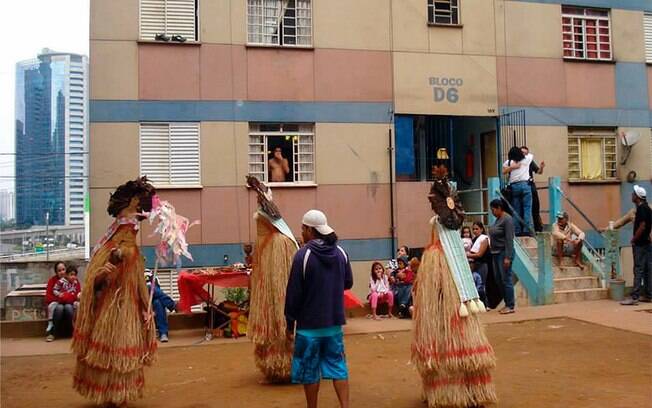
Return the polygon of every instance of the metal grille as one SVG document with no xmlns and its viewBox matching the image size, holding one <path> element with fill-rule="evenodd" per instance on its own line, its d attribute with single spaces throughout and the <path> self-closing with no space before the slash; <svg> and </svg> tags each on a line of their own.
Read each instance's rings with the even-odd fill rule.
<svg viewBox="0 0 652 408">
<path fill-rule="evenodd" d="M 499 170 L 502 166 L 502 163 L 507 160 L 508 153 L 511 147 L 516 146 L 522 146 L 527 145 L 527 140 L 525 114 L 525 110 L 520 110 L 508 113 L 505 113 L 500 116 L 500 154 L 498 166 Z"/>
</svg>

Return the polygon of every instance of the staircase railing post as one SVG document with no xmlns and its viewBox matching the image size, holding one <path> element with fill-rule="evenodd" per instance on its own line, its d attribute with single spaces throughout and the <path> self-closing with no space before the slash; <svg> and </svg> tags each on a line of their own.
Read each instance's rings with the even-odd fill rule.
<svg viewBox="0 0 652 408">
<path fill-rule="evenodd" d="M 554 288 L 552 262 L 551 243 L 551 234 L 548 232 L 541 232 L 536 234 L 538 260 L 537 297 L 537 305 L 550 304 L 554 303 Z"/>
<path fill-rule="evenodd" d="M 491 203 L 491 201 L 499 197 L 497 191 L 500 191 L 500 179 L 497 177 L 490 177 L 487 181 L 487 192 L 488 202 Z M 495 222 L 495 218 L 492 213 L 490 206 L 488 209 L 488 222 L 490 226 Z"/>
<path fill-rule="evenodd" d="M 604 262 L 605 276 L 603 277 L 608 283 L 610 279 L 622 279 L 622 276 L 620 258 L 619 231 L 615 230 L 608 230 L 604 232 L 605 242 L 605 253 Z"/>
<path fill-rule="evenodd" d="M 549 185 L 548 191 L 549 197 L 549 221 L 550 225 L 554 224 L 556 215 L 563 210 L 563 199 L 562 195 L 560 191 L 561 185 L 561 178 L 557 176 L 549 177 L 548 181 Z"/>
</svg>

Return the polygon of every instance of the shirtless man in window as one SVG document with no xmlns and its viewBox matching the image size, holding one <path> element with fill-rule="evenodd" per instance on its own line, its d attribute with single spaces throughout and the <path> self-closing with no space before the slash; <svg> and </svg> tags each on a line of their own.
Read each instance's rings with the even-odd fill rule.
<svg viewBox="0 0 652 408">
<path fill-rule="evenodd" d="M 290 170 L 288 160 L 284 158 L 282 154 L 282 150 L 280 147 L 276 147 L 273 154 L 273 158 L 269 160 L 268 164 L 270 175 L 270 182 L 285 182 L 287 174 L 289 174 Z"/>
</svg>

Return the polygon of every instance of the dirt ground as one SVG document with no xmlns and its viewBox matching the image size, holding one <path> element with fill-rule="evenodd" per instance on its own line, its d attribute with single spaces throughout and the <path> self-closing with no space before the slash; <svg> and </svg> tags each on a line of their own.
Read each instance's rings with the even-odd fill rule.
<svg viewBox="0 0 652 408">
<path fill-rule="evenodd" d="M 564 318 L 488 325 L 487 330 L 498 357 L 495 379 L 500 400 L 498 407 L 573 407 L 652 407 L 652 337 Z M 253 364 L 251 343 L 237 343 L 160 350 L 158 363 L 146 372 L 147 395 L 133 407 L 304 407 L 302 388 L 295 386 L 259 385 L 261 378 Z M 397 332 L 378 335 L 353 335 L 345 337 L 351 380 L 351 406 L 356 408 L 403 407 L 421 408 L 418 374 L 409 362 L 411 332 Z M 71 355 L 1 358 L 1 407 L 92 407 L 71 389 L 71 375 L 74 361 Z M 326 381 L 320 394 L 320 407 L 337 407 L 335 393 Z"/>
</svg>

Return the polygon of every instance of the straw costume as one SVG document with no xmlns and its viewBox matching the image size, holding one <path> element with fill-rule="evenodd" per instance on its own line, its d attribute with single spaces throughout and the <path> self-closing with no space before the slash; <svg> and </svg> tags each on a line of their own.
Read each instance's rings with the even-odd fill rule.
<svg viewBox="0 0 652 408">
<path fill-rule="evenodd" d="M 123 404 L 143 396 L 144 380 L 143 367 L 152 363 L 156 346 L 155 332 L 151 320 L 145 323 L 149 294 L 143 279 L 144 262 L 136 242 L 136 238 L 143 211 L 150 211 L 154 189 L 144 177 L 121 185 L 111 196 L 108 208 L 109 214 L 116 218 L 93 251 L 87 270 L 85 283 L 76 320 L 72 349 L 77 359 L 74 373 L 73 386 L 80 394 L 98 404 Z"/>
<path fill-rule="evenodd" d="M 271 199 L 271 190 L 253 177 L 247 177 L 247 183 L 258 195 L 259 208 L 254 217 L 256 221 L 257 235 L 254 252 L 251 279 L 250 308 L 248 334 L 255 346 L 254 357 L 256 365 L 261 371 L 268 382 L 288 382 L 290 378 L 293 343 L 287 339 L 286 332 L 287 325 L 284 313 L 286 290 L 293 258 L 298 246 L 290 229 L 282 218 L 276 206 Z"/>
<path fill-rule="evenodd" d="M 486 337 L 477 313 L 487 310 L 479 299 L 465 255 L 459 231 L 464 218 L 464 212 L 454 189 L 448 181 L 445 161 L 441 160 L 433 171 L 435 178 L 429 198 L 436 215 L 431 221 L 432 228 L 430 244 L 424 252 L 415 285 L 414 296 L 414 335 L 412 347 L 412 358 L 422 378 L 423 394 L 429 407 L 473 407 L 497 401 L 490 371 L 495 365 L 494 352 Z"/>
</svg>

